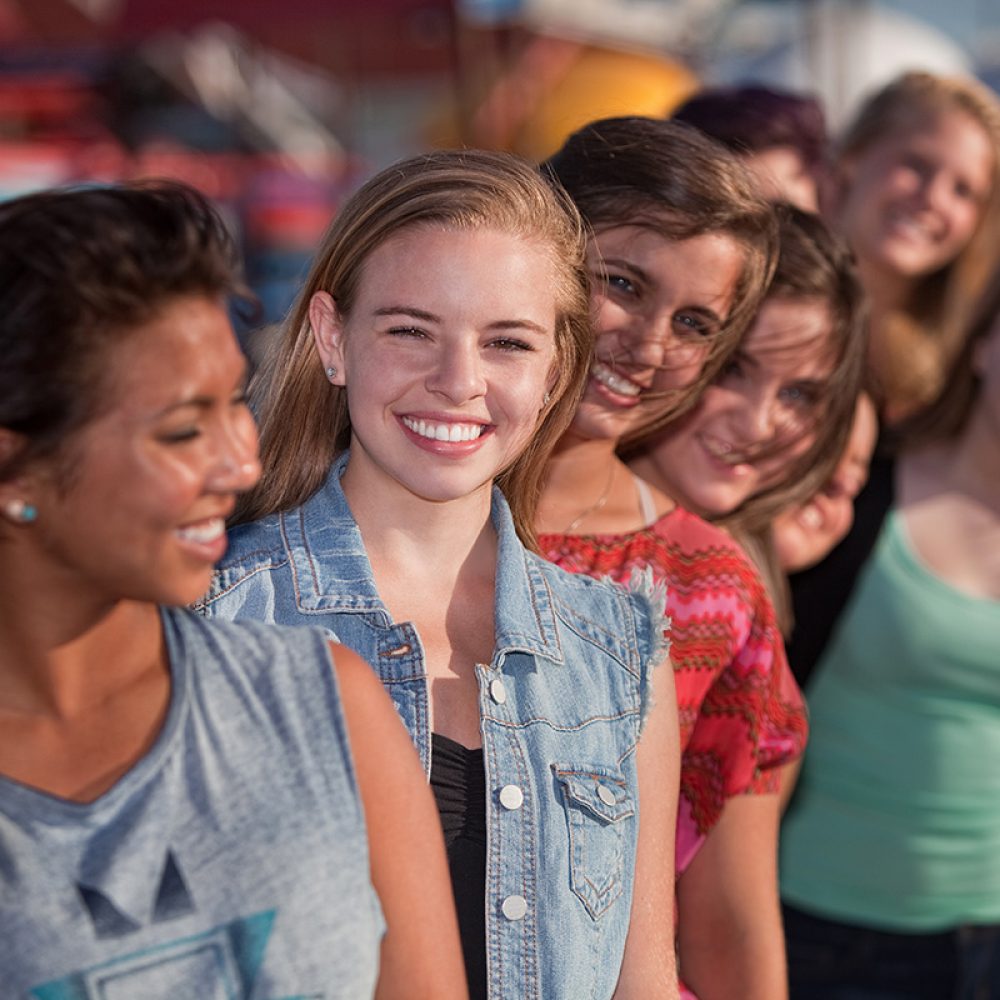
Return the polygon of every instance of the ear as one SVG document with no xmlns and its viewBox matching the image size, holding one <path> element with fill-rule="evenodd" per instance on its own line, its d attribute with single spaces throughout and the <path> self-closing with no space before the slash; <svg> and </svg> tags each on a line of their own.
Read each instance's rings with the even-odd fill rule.
<svg viewBox="0 0 1000 1000">
<path fill-rule="evenodd" d="M 4 509 L 9 503 L 28 502 L 34 482 L 26 469 L 11 479 L 0 479 L 0 510 Z M 0 427 L 0 471 L 13 460 L 23 448 L 25 443 L 23 436 L 8 429 Z"/>
<path fill-rule="evenodd" d="M 308 314 L 311 329 L 319 356 L 324 369 L 334 368 L 337 373 L 329 380 L 333 385 L 346 386 L 346 371 L 343 347 L 343 323 L 335 302 L 329 293 L 322 291 L 314 294 L 310 300 Z"/>
</svg>

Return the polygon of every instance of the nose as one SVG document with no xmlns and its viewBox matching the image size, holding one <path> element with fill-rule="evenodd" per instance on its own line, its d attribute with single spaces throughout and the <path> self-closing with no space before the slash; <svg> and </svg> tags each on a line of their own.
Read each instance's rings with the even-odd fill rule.
<svg viewBox="0 0 1000 1000">
<path fill-rule="evenodd" d="M 744 447 L 754 445 L 759 446 L 768 444 L 775 438 L 780 426 L 779 408 L 776 400 L 772 394 L 765 392 L 743 395 L 731 417 L 734 438 L 738 444 Z"/>
<path fill-rule="evenodd" d="M 928 173 L 922 188 L 923 199 L 926 205 L 937 211 L 944 211 L 952 201 L 953 195 L 952 181 L 944 171 L 938 170 Z"/>
<path fill-rule="evenodd" d="M 231 415 L 219 430 L 217 448 L 209 478 L 210 488 L 221 493 L 243 492 L 251 488 L 259 479 L 261 472 L 258 453 L 258 438 L 256 426 L 250 413 L 244 409 Z"/>
<path fill-rule="evenodd" d="M 482 359 L 480 355 L 478 343 L 462 343 L 460 344 L 443 344 L 426 379 L 427 388 L 433 393 L 443 396 L 450 402 L 457 404 L 466 402 L 484 395 L 486 391 L 486 381 Z"/>
<path fill-rule="evenodd" d="M 655 368 L 661 367 L 669 363 L 671 355 L 679 348 L 687 345 L 674 335 L 672 311 L 665 309 L 639 317 L 632 317 L 631 321 L 621 331 L 620 340 L 635 365 Z"/>
</svg>

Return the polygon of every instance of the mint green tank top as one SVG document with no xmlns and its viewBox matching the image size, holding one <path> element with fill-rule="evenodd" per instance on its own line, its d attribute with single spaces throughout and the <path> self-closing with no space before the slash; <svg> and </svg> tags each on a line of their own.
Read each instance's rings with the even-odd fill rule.
<svg viewBox="0 0 1000 1000">
<path fill-rule="evenodd" d="M 816 673 L 808 695 L 812 731 L 795 803 L 783 827 L 781 845 L 781 889 L 786 902 L 831 919 L 902 932 L 934 931 L 966 923 L 1000 923 L 1000 602 L 965 595 L 928 571 L 911 547 L 900 515 L 889 513 L 875 548 Z"/>
</svg>

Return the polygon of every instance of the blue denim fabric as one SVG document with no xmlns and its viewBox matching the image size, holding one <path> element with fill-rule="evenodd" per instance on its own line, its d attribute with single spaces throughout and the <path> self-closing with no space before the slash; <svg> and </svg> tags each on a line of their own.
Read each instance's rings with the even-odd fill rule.
<svg viewBox="0 0 1000 1000">
<path fill-rule="evenodd" d="M 965 926 L 940 932 L 924 933 L 896 933 L 838 922 L 809 914 L 785 904 L 783 909 L 788 956 L 791 1000 L 1000 1000 L 1000 926 Z"/>
<path fill-rule="evenodd" d="M 563 571 L 523 549 L 500 491 L 494 491 L 492 519 L 499 538 L 495 597 L 495 648 L 491 663 L 476 665 L 487 790 L 487 959 L 490 1000 L 605 1000 L 612 995 L 619 973 L 629 921 L 639 813 L 634 752 L 649 697 L 651 668 L 664 656 L 662 600 L 648 587 L 633 591 Z M 229 550 L 200 609 L 209 615 L 321 626 L 373 665 L 407 726 L 429 774 L 431 748 L 427 683 L 420 638 L 412 624 L 392 622 L 378 595 L 362 540 L 339 483 L 347 455 L 336 462 L 324 487 L 300 508 L 233 530 Z M 525 796 L 519 808 L 504 808 L 498 796 L 506 785 L 516 785 Z"/>
</svg>

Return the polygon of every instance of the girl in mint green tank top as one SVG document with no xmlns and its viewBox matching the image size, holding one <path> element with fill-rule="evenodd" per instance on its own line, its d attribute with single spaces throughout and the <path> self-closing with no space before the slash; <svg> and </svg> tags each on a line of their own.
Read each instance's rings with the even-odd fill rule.
<svg viewBox="0 0 1000 1000">
<path fill-rule="evenodd" d="M 781 874 L 793 999 L 1000 998 L 1000 272 L 989 287 L 943 394 L 931 408 L 899 429 L 893 476 L 894 496 L 874 548 L 818 665 L 810 688 L 811 738 L 796 797 L 782 831 Z"/>
</svg>

